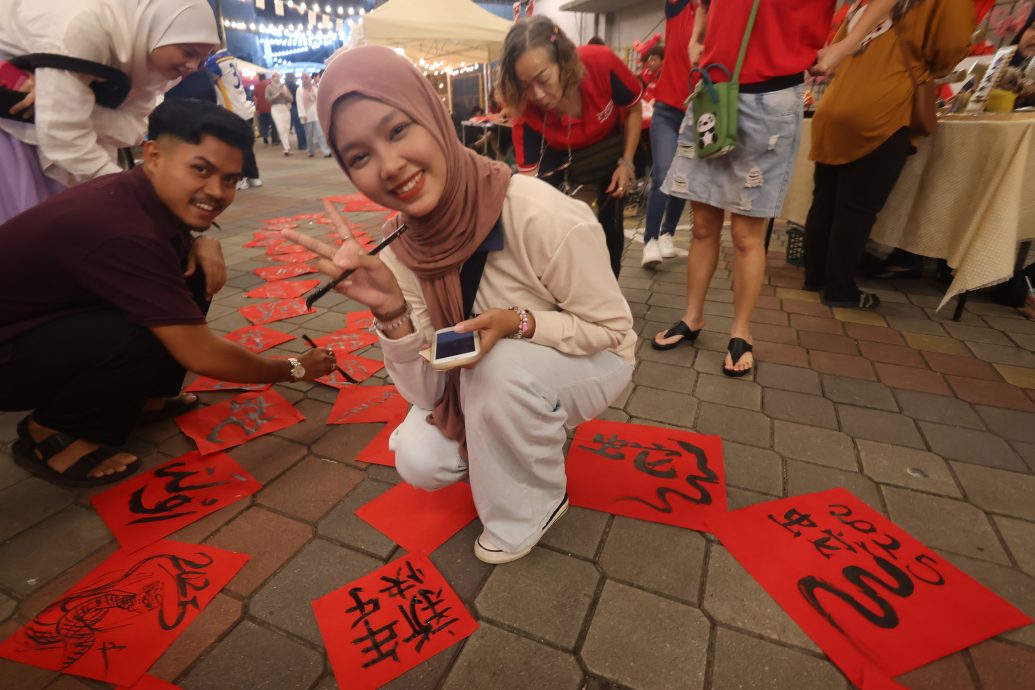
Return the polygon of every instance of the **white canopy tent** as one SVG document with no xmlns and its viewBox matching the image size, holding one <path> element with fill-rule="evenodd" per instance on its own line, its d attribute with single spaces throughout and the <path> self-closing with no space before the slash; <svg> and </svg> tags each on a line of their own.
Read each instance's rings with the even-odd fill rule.
<svg viewBox="0 0 1035 690">
<path fill-rule="evenodd" d="M 354 45 L 382 45 L 400 49 L 414 62 L 441 63 L 445 68 L 491 62 L 499 58 L 504 39 L 512 24 L 468 0 L 391 0 L 366 15 L 354 34 Z"/>
</svg>

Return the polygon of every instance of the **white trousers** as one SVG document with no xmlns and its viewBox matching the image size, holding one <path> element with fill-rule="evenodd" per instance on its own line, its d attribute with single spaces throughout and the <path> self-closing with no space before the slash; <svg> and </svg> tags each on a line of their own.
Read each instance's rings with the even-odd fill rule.
<svg viewBox="0 0 1035 690">
<path fill-rule="evenodd" d="M 468 472 L 478 514 L 491 540 L 506 551 L 519 551 L 538 540 L 540 531 L 565 495 L 566 483 L 563 448 L 566 438 L 565 429 L 594 418 L 619 396 L 631 379 L 633 366 L 613 353 L 603 352 L 587 356 L 565 355 L 554 349 L 519 340 L 500 340 L 475 367 L 461 371 L 461 399 L 466 421 L 469 469 L 460 456 L 457 445 L 425 420 L 430 412 L 415 406 L 390 438 L 398 472 L 409 484 L 432 492 L 460 479 Z"/>
<path fill-rule="evenodd" d="M 291 152 L 289 137 L 291 131 L 291 110 L 289 105 L 280 104 L 271 106 L 271 114 L 279 137 L 285 152 Z"/>
</svg>

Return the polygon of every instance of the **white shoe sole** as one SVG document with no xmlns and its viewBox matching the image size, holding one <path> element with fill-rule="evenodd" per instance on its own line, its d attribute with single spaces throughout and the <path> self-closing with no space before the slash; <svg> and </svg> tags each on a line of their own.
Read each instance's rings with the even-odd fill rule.
<svg viewBox="0 0 1035 690">
<path fill-rule="evenodd" d="M 506 552 L 500 549 L 490 549 L 481 545 L 481 535 L 476 540 L 474 544 L 474 555 L 482 562 L 494 565 L 504 564 L 515 561 L 529 554 L 545 534 L 559 519 L 565 515 L 569 507 L 569 500 L 566 495 L 563 501 L 549 518 L 546 525 L 542 528 L 538 539 L 526 548 L 518 552 Z"/>
</svg>

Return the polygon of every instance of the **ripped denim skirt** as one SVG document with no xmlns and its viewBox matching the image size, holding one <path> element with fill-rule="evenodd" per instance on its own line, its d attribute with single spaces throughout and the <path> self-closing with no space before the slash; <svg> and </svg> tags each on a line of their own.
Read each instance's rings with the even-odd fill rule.
<svg viewBox="0 0 1035 690">
<path fill-rule="evenodd" d="M 726 210 L 739 215 L 764 218 L 775 217 L 782 208 L 799 148 L 803 118 L 803 84 L 765 93 L 739 95 L 738 135 L 739 143 L 735 149 L 724 156 L 699 160 L 694 154 L 699 137 L 709 136 L 707 131 L 699 132 L 690 107 L 680 127 L 676 154 L 662 188 L 663 193 Z"/>
</svg>

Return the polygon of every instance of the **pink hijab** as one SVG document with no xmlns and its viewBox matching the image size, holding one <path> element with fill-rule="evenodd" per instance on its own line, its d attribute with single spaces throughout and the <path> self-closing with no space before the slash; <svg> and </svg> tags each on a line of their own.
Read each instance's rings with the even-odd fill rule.
<svg viewBox="0 0 1035 690">
<path fill-rule="evenodd" d="M 440 203 L 430 214 L 420 218 L 399 217 L 410 229 L 392 245 L 395 254 L 418 278 L 435 329 L 450 327 L 465 319 L 459 273 L 463 264 L 483 242 L 500 216 L 512 173 L 506 165 L 492 161 L 464 147 L 457 138 L 451 118 L 427 79 L 405 58 L 386 47 L 369 46 L 347 50 L 331 60 L 321 81 L 317 101 L 318 117 L 338 164 L 347 172 L 334 139 L 334 106 L 347 95 L 360 95 L 378 100 L 403 112 L 429 131 L 445 156 L 448 174 Z M 445 393 L 435 406 L 430 419 L 447 437 L 460 442 L 462 452 L 466 456 L 465 428 L 459 393 L 459 369 L 448 372 Z"/>
</svg>

